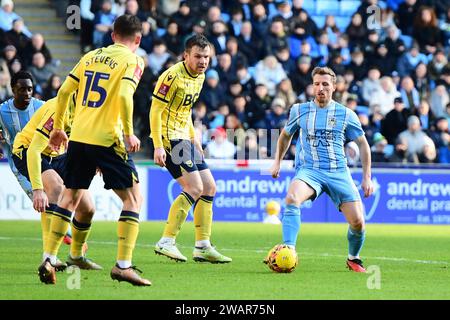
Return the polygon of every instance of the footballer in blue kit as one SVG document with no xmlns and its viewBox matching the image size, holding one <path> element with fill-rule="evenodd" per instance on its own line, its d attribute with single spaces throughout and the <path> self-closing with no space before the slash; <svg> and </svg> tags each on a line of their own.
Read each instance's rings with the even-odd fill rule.
<svg viewBox="0 0 450 320">
<path fill-rule="evenodd" d="M 283 243 L 295 248 L 301 223 L 300 206 L 306 200 L 314 200 L 324 192 L 329 195 L 335 205 L 343 214 L 349 224 L 347 235 L 349 246 L 347 265 L 349 269 L 358 272 L 366 272 L 359 255 L 365 239 L 365 223 L 361 198 L 351 176 L 344 153 L 344 143 L 348 140 L 355 141 L 358 145 L 360 150 L 363 173 L 362 187 L 365 198 L 373 194 L 373 185 L 371 181 L 371 160 L 370 147 L 366 139 L 357 115 L 350 109 L 332 100 L 332 95 L 336 87 L 336 74 L 328 67 L 318 67 L 313 70 L 312 75 L 315 100 L 306 103 L 294 104 L 291 108 L 288 121 L 281 133 L 277 143 L 277 149 L 274 163 L 271 168 L 271 174 L 276 179 L 279 175 L 281 162 L 291 142 L 293 136 L 298 130 L 299 136 L 296 145 L 295 168 L 296 172 L 285 199 L 285 208 L 283 214 L 282 223 Z"/>
<path fill-rule="evenodd" d="M 41 100 L 32 97 L 34 84 L 32 75 L 26 71 L 20 71 L 11 77 L 11 86 L 13 93 L 13 98 L 7 100 L 0 104 L 0 124 L 1 132 L 0 140 L 4 140 L 5 156 L 7 157 L 10 168 L 25 193 L 33 202 L 33 192 L 31 184 L 27 178 L 19 172 L 14 163 L 12 157 L 12 150 L 15 137 L 26 125 L 34 114 L 45 102 Z M 71 234 L 70 229 L 64 238 L 64 243 L 71 244 Z"/>
<path fill-rule="evenodd" d="M 0 106 L 0 126 L 2 129 L 3 138 L 5 141 L 5 150 L 9 165 L 17 180 L 26 194 L 27 194 L 32 201 L 33 198 L 33 194 L 31 185 L 27 178 L 20 174 L 13 162 L 11 155 L 12 148 L 16 134 L 22 130 L 29 121 L 32 115 L 43 105 L 44 101 L 39 100 L 32 97 L 33 87 L 32 76 L 27 72 L 21 71 L 14 75 L 11 80 L 11 86 L 13 89 L 14 97 L 4 102 Z"/>
</svg>

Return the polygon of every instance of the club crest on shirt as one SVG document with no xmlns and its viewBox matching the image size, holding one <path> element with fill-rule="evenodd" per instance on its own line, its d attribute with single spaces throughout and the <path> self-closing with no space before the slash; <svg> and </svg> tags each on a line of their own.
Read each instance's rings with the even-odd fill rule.
<svg viewBox="0 0 450 320">
<path fill-rule="evenodd" d="M 336 124 L 336 118 L 329 118 L 327 122 L 327 126 L 330 127 L 334 127 Z"/>
<path fill-rule="evenodd" d="M 162 83 L 159 89 L 158 88 L 158 93 L 164 95 L 164 96 L 167 95 L 168 91 L 169 91 L 170 87 L 168 84 Z"/>
<path fill-rule="evenodd" d="M 135 77 L 139 80 L 141 79 L 143 71 L 142 70 L 139 66 L 136 66 L 134 73 L 134 77 Z"/>
<path fill-rule="evenodd" d="M 43 126 L 43 128 L 44 128 L 50 132 L 51 130 L 52 132 L 54 121 L 52 117 L 50 117 L 45 123 Z"/>
</svg>

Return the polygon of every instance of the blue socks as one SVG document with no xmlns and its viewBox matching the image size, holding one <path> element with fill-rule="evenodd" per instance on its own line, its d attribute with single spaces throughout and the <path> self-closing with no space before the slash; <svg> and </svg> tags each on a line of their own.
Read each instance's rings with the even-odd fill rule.
<svg viewBox="0 0 450 320">
<path fill-rule="evenodd" d="M 293 204 L 288 204 L 285 208 L 282 220 L 282 225 L 283 243 L 292 246 L 296 246 L 297 237 L 300 229 L 301 220 L 300 213 L 300 208 Z"/>
<path fill-rule="evenodd" d="M 364 243 L 365 237 L 365 230 L 359 231 L 354 230 L 349 226 L 348 230 L 347 237 L 349 244 L 349 255 L 356 257 L 359 256 L 360 251 Z"/>
</svg>

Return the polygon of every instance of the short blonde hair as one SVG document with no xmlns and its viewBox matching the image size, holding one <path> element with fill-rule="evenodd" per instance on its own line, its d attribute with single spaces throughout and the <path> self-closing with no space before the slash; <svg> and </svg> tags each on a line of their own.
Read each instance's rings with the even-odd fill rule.
<svg viewBox="0 0 450 320">
<path fill-rule="evenodd" d="M 334 71 L 331 68 L 327 67 L 315 67 L 312 72 L 312 78 L 316 75 L 330 75 L 332 79 L 333 84 L 336 84 L 336 75 Z"/>
</svg>

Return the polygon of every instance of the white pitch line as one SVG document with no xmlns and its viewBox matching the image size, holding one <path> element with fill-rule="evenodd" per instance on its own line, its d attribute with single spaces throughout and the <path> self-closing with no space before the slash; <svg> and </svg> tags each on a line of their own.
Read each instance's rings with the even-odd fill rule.
<svg viewBox="0 0 450 320">
<path fill-rule="evenodd" d="M 449 265 L 450 262 L 446 261 L 422 260 L 402 258 L 388 257 L 373 257 L 367 256 L 366 259 L 383 260 L 389 261 L 404 262 L 426 264 L 438 264 Z M 221 251 L 247 252 L 260 253 L 266 253 L 267 250 L 257 249 L 241 249 L 237 248 L 235 249 L 225 248 L 220 248 Z M 315 256 L 330 257 L 334 257 L 345 258 L 348 256 L 326 253 L 319 253 L 303 252 L 302 250 L 301 255 Z M 10 237 L 0 237 L 0 240 L 16 240 L 39 241 L 43 240 L 40 238 L 32 238 Z M 89 244 L 110 245 L 117 245 L 117 242 L 97 241 L 89 241 Z M 136 246 L 149 248 L 153 248 L 156 244 L 143 244 L 137 243 Z M 176 244 L 180 248 L 192 248 L 191 246 L 187 246 Z"/>
</svg>

